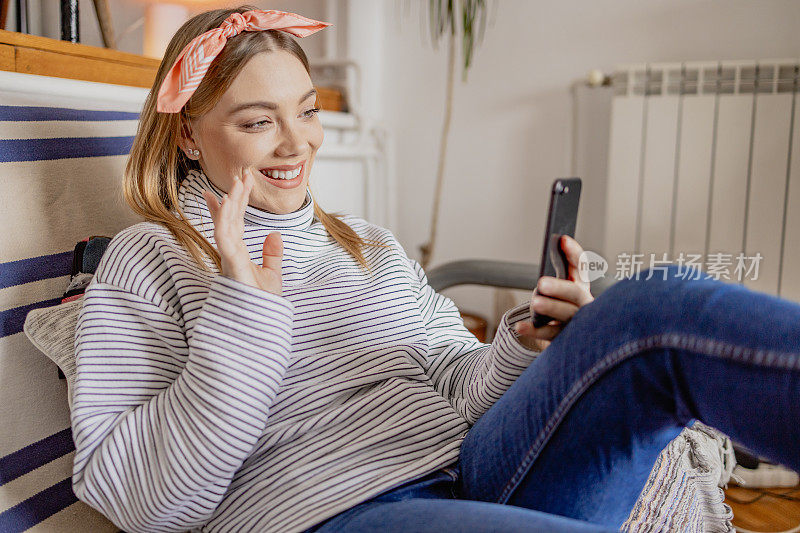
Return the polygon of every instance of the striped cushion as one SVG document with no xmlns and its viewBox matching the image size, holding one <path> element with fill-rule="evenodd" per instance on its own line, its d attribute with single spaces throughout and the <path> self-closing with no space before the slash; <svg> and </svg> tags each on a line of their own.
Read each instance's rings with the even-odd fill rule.
<svg viewBox="0 0 800 533">
<path fill-rule="evenodd" d="M 73 450 L 65 380 L 59 379 L 57 367 L 30 342 L 23 332 L 23 323 L 29 310 L 61 304 L 61 298 L 69 282 L 75 243 L 89 235 L 111 235 L 140 220 L 126 206 L 120 194 L 123 169 L 137 128 L 139 113 L 147 90 L 7 72 L 0 72 L 0 221 L 4 230 L 0 234 L 0 427 L 0 531 L 118 531 L 102 515 L 76 499 L 71 489 Z"/>
<path fill-rule="evenodd" d="M 78 297 L 58 305 L 42 308 L 35 308 L 28 313 L 24 324 L 24 331 L 29 340 L 45 355 L 58 366 L 67 381 L 67 399 L 71 411 L 72 408 L 72 397 L 77 368 L 74 344 L 77 321 L 83 301 L 79 295 Z"/>
</svg>

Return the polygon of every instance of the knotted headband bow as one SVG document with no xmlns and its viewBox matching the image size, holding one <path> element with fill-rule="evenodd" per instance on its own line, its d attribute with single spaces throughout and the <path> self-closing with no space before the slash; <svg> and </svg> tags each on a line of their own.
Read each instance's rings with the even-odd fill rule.
<svg viewBox="0 0 800 533">
<path fill-rule="evenodd" d="M 206 73 L 211 63 L 224 47 L 228 39 L 244 31 L 253 31 L 276 30 L 287 32 L 297 37 L 306 37 L 332 24 L 307 18 L 297 14 L 271 10 L 250 10 L 243 13 L 234 12 L 218 27 L 201 34 L 190 42 L 182 51 L 161 84 L 157 100 L 157 112 L 178 113 L 196 89 Z"/>
</svg>

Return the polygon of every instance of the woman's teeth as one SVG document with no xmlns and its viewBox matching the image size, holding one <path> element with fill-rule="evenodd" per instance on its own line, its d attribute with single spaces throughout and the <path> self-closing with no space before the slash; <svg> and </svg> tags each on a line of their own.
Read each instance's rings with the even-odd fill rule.
<svg viewBox="0 0 800 533">
<path fill-rule="evenodd" d="M 292 171 L 263 170 L 261 172 L 267 176 L 275 179 L 288 180 L 296 178 L 300 173 L 303 167 L 299 167 Z"/>
</svg>

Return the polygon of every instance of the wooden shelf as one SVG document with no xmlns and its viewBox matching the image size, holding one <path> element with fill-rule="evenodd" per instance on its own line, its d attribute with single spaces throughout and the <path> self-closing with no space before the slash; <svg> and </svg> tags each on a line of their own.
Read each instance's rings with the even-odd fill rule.
<svg viewBox="0 0 800 533">
<path fill-rule="evenodd" d="M 160 61 L 155 59 L 119 51 L 4 30 L 0 30 L 0 70 L 12 71 L 22 73 L 148 88 L 152 86 Z"/>
</svg>

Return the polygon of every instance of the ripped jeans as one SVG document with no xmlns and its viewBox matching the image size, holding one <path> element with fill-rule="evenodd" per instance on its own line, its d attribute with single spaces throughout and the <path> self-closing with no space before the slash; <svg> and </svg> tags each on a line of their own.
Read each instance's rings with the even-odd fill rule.
<svg viewBox="0 0 800 533">
<path fill-rule="evenodd" d="M 800 304 L 712 279 L 685 279 L 674 264 L 664 271 L 643 271 L 638 278 L 619 281 L 578 312 L 559 335 L 467 433 L 457 463 L 380 494 L 312 527 L 308 532 L 455 532 L 618 531 L 627 519 L 650 474 L 657 456 L 686 426 L 697 420 L 716 428 L 758 454 L 800 472 Z"/>
</svg>

